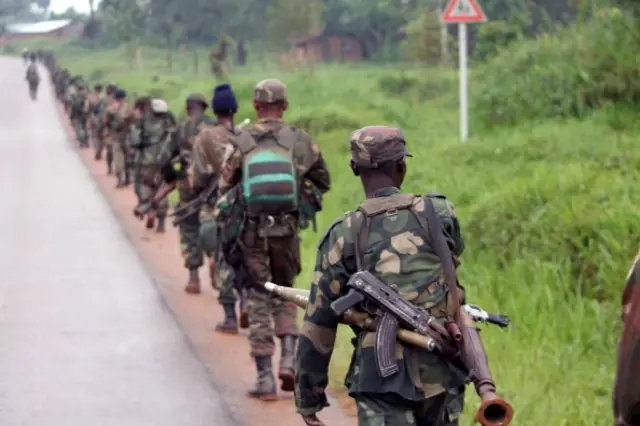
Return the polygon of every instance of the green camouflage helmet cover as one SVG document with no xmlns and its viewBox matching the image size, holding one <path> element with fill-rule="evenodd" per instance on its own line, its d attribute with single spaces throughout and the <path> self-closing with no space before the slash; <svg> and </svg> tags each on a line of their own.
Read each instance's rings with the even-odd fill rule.
<svg viewBox="0 0 640 426">
<path fill-rule="evenodd" d="M 413 155 L 406 151 L 406 144 L 403 132 L 397 128 L 385 126 L 368 126 L 360 129 L 354 132 L 350 139 L 351 162 L 358 167 L 365 168 L 378 168 L 381 164 L 392 161 L 396 161 Z"/>
<path fill-rule="evenodd" d="M 286 85 L 281 81 L 277 79 L 267 79 L 259 82 L 254 89 L 254 101 L 265 104 L 269 104 L 286 101 L 287 97 Z"/>
<path fill-rule="evenodd" d="M 193 93 L 188 96 L 186 100 L 187 104 L 191 102 L 199 103 L 203 105 L 203 107 L 207 108 L 208 107 L 208 103 L 204 95 L 200 93 Z"/>
</svg>

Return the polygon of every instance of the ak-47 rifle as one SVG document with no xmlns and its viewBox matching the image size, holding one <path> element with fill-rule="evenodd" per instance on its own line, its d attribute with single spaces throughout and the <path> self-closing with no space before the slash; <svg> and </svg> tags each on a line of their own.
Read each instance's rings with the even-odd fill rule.
<svg viewBox="0 0 640 426">
<path fill-rule="evenodd" d="M 336 308 L 346 308 L 340 316 L 340 323 L 353 326 L 370 331 L 376 331 L 376 349 L 382 344 L 388 349 L 390 342 L 395 351 L 395 340 L 432 352 L 440 352 L 439 342 L 431 336 L 434 330 L 430 330 L 429 315 L 421 309 L 405 301 L 401 301 L 396 290 L 392 289 L 385 285 L 381 287 L 367 277 L 366 281 L 356 274 L 350 281 L 353 288 L 365 288 L 375 314 L 349 307 L 341 302 Z M 505 401 L 497 397 L 490 402 L 486 398 L 477 413 L 476 418 L 483 426 L 505 426 L 509 425 L 513 416 L 513 408 Z M 266 290 L 294 303 L 302 309 L 306 309 L 309 302 L 309 290 L 286 287 L 267 282 L 263 285 Z M 500 326 L 507 327 L 510 319 L 506 316 L 488 313 L 475 305 L 463 305 L 461 315 L 469 321 L 488 322 L 485 318 L 499 318 Z M 382 360 L 376 354 L 376 363 L 381 362 L 386 366 L 390 365 L 390 360 L 395 360 L 395 355 L 384 349 L 380 355 L 387 358 Z M 396 327 L 392 333 L 388 327 L 397 321 L 401 323 L 402 327 Z M 388 314 L 393 311 L 398 313 L 399 317 L 390 321 Z M 413 329 L 405 328 L 406 324 L 415 324 L 420 328 Z M 467 310 L 474 312 L 474 316 L 467 314 Z M 416 322 L 426 321 L 429 325 Z M 370 284 L 374 284 L 372 288 L 367 288 Z M 360 284 L 355 283 L 360 280 Z"/>
<path fill-rule="evenodd" d="M 176 226 L 183 221 L 192 216 L 199 213 L 202 206 L 208 202 L 216 193 L 218 189 L 219 180 L 217 175 L 214 175 L 204 191 L 203 191 L 194 199 L 181 205 L 172 212 L 170 216 L 174 217 L 173 225 Z"/>
<path fill-rule="evenodd" d="M 176 187 L 176 181 L 171 183 L 163 183 L 162 185 L 154 195 L 152 199 L 146 202 L 140 204 L 134 209 L 133 213 L 138 219 L 142 220 L 145 216 L 150 214 L 156 209 L 160 202 L 166 198 Z"/>
</svg>

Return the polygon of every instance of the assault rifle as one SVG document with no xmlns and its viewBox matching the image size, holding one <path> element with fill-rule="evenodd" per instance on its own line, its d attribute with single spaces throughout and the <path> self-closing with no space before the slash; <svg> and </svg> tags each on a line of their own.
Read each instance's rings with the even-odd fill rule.
<svg viewBox="0 0 640 426">
<path fill-rule="evenodd" d="M 202 206 L 208 202 L 216 193 L 218 189 L 218 183 L 219 185 L 218 177 L 214 175 L 211 179 L 211 181 L 204 191 L 199 194 L 195 199 L 181 205 L 181 206 L 174 210 L 171 216 L 174 217 L 173 224 L 176 226 L 183 221 L 192 216 L 199 213 Z"/>
<path fill-rule="evenodd" d="M 407 302 L 403 303 L 398 297 L 399 293 L 385 285 L 382 289 L 374 283 L 374 289 L 368 289 L 369 293 L 380 296 L 380 305 L 372 300 L 368 302 L 365 296 L 356 296 L 357 288 L 366 288 L 371 281 L 367 275 L 358 277 L 350 281 L 360 280 L 361 284 L 352 287 L 349 294 L 333 303 L 343 300 L 336 308 L 332 305 L 332 310 L 342 309 L 346 308 L 340 317 L 340 323 L 355 326 L 366 331 L 380 331 L 384 334 L 383 341 L 393 336 L 390 347 L 395 351 L 395 340 L 429 351 L 439 351 L 438 342 L 432 337 L 435 329 L 418 324 L 421 328 L 411 329 L 405 328 L 408 323 L 416 323 L 422 321 L 434 323 L 430 316 L 421 309 Z M 505 426 L 509 425 L 513 416 L 513 409 L 506 401 L 494 395 L 490 398 L 486 395 L 475 417 L 483 426 Z M 266 290 L 294 303 L 302 309 L 306 309 L 309 302 L 309 291 L 305 290 L 279 286 L 268 281 L 264 286 Z M 400 316 L 396 319 L 403 327 L 397 327 L 395 335 L 380 329 L 380 324 L 387 320 L 382 318 L 391 311 L 385 311 L 379 306 L 389 306 L 394 305 L 391 309 L 398 312 Z M 466 327 L 472 326 L 471 320 L 485 322 L 482 314 L 474 316 L 467 314 L 467 310 L 474 312 L 481 312 L 504 319 L 509 317 L 487 313 L 474 305 L 464 305 L 460 313 Z M 478 360 L 469 372 L 472 376 L 477 373 L 473 368 L 482 368 L 482 364 L 486 365 L 487 361 L 480 353 L 484 352 L 477 342 L 468 342 L 470 346 L 470 352 L 479 354 L 473 358 Z M 363 310 L 347 307 L 352 301 L 361 300 L 356 304 L 368 303 L 367 310 L 375 310 L 376 317 Z M 382 356 L 388 356 L 388 360 L 394 360 L 395 354 L 384 351 Z M 466 353 L 456 353 L 451 358 L 465 358 Z M 379 347 L 380 338 L 376 335 L 376 348 Z M 344 302 L 345 297 L 350 297 L 349 303 Z M 467 358 L 465 364 L 470 362 Z"/>
<path fill-rule="evenodd" d="M 347 309 L 358 307 L 369 314 L 377 318 L 376 333 L 375 358 L 379 374 L 383 379 L 399 372 L 395 356 L 395 342 L 398 329 L 400 325 L 415 332 L 433 339 L 433 349 L 448 356 L 456 355 L 456 349 L 450 340 L 449 333 L 446 328 L 425 310 L 416 306 L 402 297 L 394 284 L 390 286 L 381 281 L 368 271 L 361 271 L 353 275 L 347 284 L 349 291 L 346 295 L 338 299 L 331 304 L 332 311 L 338 316 L 342 316 Z M 464 305 L 463 309 L 474 321 L 492 323 L 504 328 L 508 326 L 510 319 L 506 316 L 487 313 L 476 305 Z"/>
</svg>

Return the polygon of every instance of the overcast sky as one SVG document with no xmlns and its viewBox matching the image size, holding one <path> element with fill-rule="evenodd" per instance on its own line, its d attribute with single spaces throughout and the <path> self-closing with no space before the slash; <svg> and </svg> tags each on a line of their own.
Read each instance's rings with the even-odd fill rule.
<svg viewBox="0 0 640 426">
<path fill-rule="evenodd" d="M 83 13 L 89 13 L 89 4 L 88 0 L 51 0 L 51 5 L 50 10 L 54 12 L 59 13 L 63 12 L 70 7 L 74 7 L 78 12 Z M 95 0 L 95 6 L 97 7 L 99 0 Z"/>
</svg>

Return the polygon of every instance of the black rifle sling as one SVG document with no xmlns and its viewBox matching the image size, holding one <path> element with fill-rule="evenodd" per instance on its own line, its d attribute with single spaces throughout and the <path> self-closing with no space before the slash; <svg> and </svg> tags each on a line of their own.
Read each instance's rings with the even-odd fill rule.
<svg viewBox="0 0 640 426">
<path fill-rule="evenodd" d="M 461 305 L 458 293 L 457 280 L 456 272 L 451 252 L 443 234 L 443 229 L 434 207 L 432 200 L 429 196 L 423 197 L 425 207 L 425 211 L 427 215 L 427 221 L 414 208 L 410 209 L 420 224 L 431 236 L 434 251 L 440 260 L 442 265 L 445 282 L 448 288 L 448 293 L 449 301 L 453 309 L 453 319 L 457 324 Z"/>
</svg>

